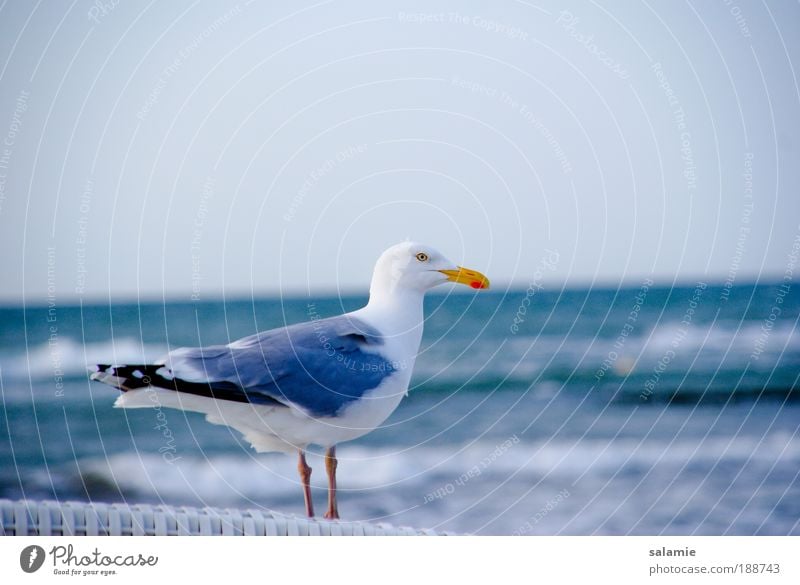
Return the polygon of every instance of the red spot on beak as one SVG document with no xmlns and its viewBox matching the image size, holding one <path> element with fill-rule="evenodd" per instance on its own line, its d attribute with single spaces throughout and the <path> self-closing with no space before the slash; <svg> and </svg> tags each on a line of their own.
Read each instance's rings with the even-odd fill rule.
<svg viewBox="0 0 800 585">
<path fill-rule="evenodd" d="M 482 287 L 482 283 L 478 281 L 474 281 L 470 283 L 470 286 L 474 289 L 481 289 Z"/>
</svg>

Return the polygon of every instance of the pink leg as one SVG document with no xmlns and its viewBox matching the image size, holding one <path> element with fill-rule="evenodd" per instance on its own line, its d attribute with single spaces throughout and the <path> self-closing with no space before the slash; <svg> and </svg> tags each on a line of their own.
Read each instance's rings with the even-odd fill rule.
<svg viewBox="0 0 800 585">
<path fill-rule="evenodd" d="M 298 469 L 303 485 L 305 504 L 308 517 L 313 517 L 314 515 L 313 504 L 310 486 L 310 480 L 312 469 L 307 463 L 304 450 L 300 450 L 299 453 Z"/>
<path fill-rule="evenodd" d="M 325 457 L 325 464 L 329 482 L 328 497 L 328 507 L 324 517 L 327 519 L 339 519 L 336 497 L 336 477 L 337 461 L 335 451 L 335 446 L 328 448 Z"/>
</svg>

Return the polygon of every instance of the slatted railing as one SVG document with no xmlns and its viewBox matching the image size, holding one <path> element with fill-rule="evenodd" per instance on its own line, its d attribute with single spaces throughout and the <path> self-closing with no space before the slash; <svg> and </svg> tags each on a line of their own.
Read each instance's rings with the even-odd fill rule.
<svg viewBox="0 0 800 585">
<path fill-rule="evenodd" d="M 267 510 L 250 509 L 246 510 L 184 507 L 140 504 L 108 504 L 89 502 L 15 501 L 0 499 L 0 535 L 11 536 L 49 535 L 68 536 L 98 535 L 102 536 L 159 535 L 225 535 L 326 536 L 349 535 L 432 535 L 447 534 L 435 531 L 353 521 L 330 521 L 300 517 Z"/>
</svg>

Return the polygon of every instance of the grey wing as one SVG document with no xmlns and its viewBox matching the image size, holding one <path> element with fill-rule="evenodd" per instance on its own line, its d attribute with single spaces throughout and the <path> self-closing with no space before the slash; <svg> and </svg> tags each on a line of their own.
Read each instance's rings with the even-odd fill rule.
<svg viewBox="0 0 800 585">
<path fill-rule="evenodd" d="M 379 332 L 353 317 L 339 316 L 267 331 L 239 340 L 228 345 L 203 348 L 184 348 L 173 351 L 163 361 L 176 379 L 213 385 L 224 384 L 226 388 L 234 387 L 240 390 L 240 400 L 254 403 L 274 401 L 301 408 L 314 416 L 334 416 L 345 406 L 379 385 L 396 368 L 379 352 L 383 342 Z"/>
</svg>

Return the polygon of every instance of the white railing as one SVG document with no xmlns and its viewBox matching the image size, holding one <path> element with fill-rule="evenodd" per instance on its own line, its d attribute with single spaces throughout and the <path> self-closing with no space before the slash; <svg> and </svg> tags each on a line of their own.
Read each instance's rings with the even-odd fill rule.
<svg viewBox="0 0 800 585">
<path fill-rule="evenodd" d="M 442 535 L 448 533 L 405 527 L 396 527 L 381 523 L 375 524 L 353 521 L 330 521 L 293 516 L 269 510 L 250 509 L 246 510 L 184 507 L 140 504 L 107 504 L 90 502 L 16 501 L 0 499 L 0 536 L 57 535 L 72 536 L 95 535 L 105 536 L 156 535 L 268 535 L 281 536 L 394 535 Z"/>
</svg>

